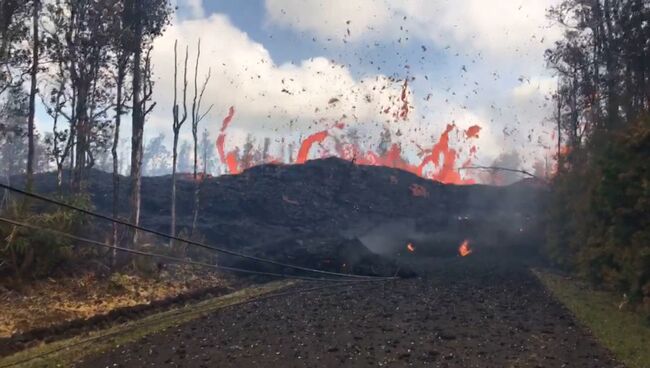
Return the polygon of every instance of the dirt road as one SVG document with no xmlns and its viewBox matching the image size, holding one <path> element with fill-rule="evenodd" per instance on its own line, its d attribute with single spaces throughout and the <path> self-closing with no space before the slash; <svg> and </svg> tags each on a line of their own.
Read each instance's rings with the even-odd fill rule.
<svg viewBox="0 0 650 368">
<path fill-rule="evenodd" d="M 340 367 L 617 367 L 609 352 L 596 343 L 586 331 L 576 323 L 566 309 L 552 299 L 526 267 L 467 259 L 451 259 L 443 263 L 423 263 L 419 266 L 424 277 L 389 282 L 379 285 L 354 285 L 275 298 L 231 308 L 160 333 L 133 344 L 117 347 L 112 351 L 79 363 L 80 367 Z"/>
</svg>

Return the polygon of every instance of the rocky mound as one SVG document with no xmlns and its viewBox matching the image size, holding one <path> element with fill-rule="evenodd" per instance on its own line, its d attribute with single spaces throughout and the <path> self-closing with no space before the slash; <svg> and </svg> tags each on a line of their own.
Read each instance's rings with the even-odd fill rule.
<svg viewBox="0 0 650 368">
<path fill-rule="evenodd" d="M 414 243 L 417 254 L 435 257 L 454 256 L 459 243 L 468 238 L 474 250 L 511 247 L 521 250 L 538 243 L 541 233 L 539 229 L 539 198 L 546 190 L 537 183 L 522 182 L 508 187 L 446 185 L 423 179 L 404 171 L 383 167 L 361 166 L 336 158 L 310 161 L 302 165 L 264 165 L 252 168 L 238 175 L 228 175 L 206 179 L 201 183 L 200 211 L 197 229 L 201 237 L 210 244 L 288 262 L 335 271 L 388 275 L 398 270 L 394 258 L 413 256 L 405 248 L 408 243 Z M 169 233 L 171 176 L 143 178 L 142 225 Z M 112 193 L 110 174 L 94 171 L 90 176 L 88 188 L 97 211 L 110 214 Z M 179 232 L 191 229 L 194 185 L 192 181 L 184 179 L 178 182 L 177 220 Z M 37 180 L 36 190 L 42 193 L 55 192 L 54 174 L 42 174 Z M 128 213 L 128 178 L 122 178 L 120 209 L 123 214 Z M 253 266 L 223 255 L 218 261 L 223 264 Z"/>
</svg>

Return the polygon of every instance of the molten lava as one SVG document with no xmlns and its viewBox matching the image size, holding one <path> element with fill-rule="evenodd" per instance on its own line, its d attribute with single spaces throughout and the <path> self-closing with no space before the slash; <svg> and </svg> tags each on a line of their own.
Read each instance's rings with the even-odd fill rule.
<svg viewBox="0 0 650 368">
<path fill-rule="evenodd" d="M 470 247 L 469 242 L 468 240 L 464 240 L 462 244 L 459 246 L 458 251 L 460 256 L 465 257 L 469 255 L 473 252 L 471 248 Z"/>
<path fill-rule="evenodd" d="M 477 125 L 473 125 L 466 130 L 465 133 L 467 139 L 472 138 L 478 138 L 478 135 L 481 130 L 481 127 Z"/>
<path fill-rule="evenodd" d="M 323 146 L 327 140 L 332 139 L 335 143 L 333 152 L 326 150 L 321 153 L 321 158 L 333 155 L 352 161 L 357 165 L 382 166 L 400 169 L 427 179 L 438 181 L 447 184 L 474 184 L 475 180 L 463 178 L 460 173 L 460 168 L 470 166 L 472 159 L 476 157 L 477 149 L 474 144 L 468 149 L 469 157 L 458 167 L 457 161 L 459 157 L 457 151 L 450 147 L 450 133 L 457 129 L 456 124 L 448 124 L 438 141 L 429 149 L 420 148 L 421 161 L 418 165 L 409 163 L 404 157 L 401 145 L 397 143 L 392 143 L 381 152 L 365 151 L 356 143 L 345 142 L 332 133 L 332 129 L 342 129 L 346 126 L 340 121 L 332 127 L 310 135 L 300 143 L 296 158 L 293 163 L 298 164 L 303 164 L 309 159 L 313 146 L 317 144 Z M 224 147 L 226 138 L 226 131 L 233 119 L 235 112 L 234 107 L 230 107 L 228 114 L 223 121 L 219 136 L 216 141 L 218 155 L 230 174 L 238 174 L 250 167 L 261 164 L 274 162 L 278 163 L 283 161 L 261 153 L 256 150 L 247 150 L 244 158 L 237 147 L 227 152 Z M 473 125 L 465 131 L 466 140 L 476 138 L 481 128 L 477 125 Z M 402 118 L 406 119 L 408 112 L 408 102 L 405 91 L 402 95 Z M 414 196 L 427 196 L 418 188 L 415 190 L 411 189 Z M 404 91 L 408 83 L 404 83 Z"/>
<path fill-rule="evenodd" d="M 329 132 L 326 130 L 311 135 L 304 140 L 301 145 L 295 163 L 298 164 L 302 164 L 306 162 L 310 151 L 312 146 L 316 143 L 321 143 L 329 136 Z"/>
<path fill-rule="evenodd" d="M 224 147 L 226 135 L 226 130 L 231 122 L 234 116 L 235 112 L 234 106 L 231 106 L 229 109 L 228 115 L 224 118 L 220 132 L 216 142 L 217 150 L 220 158 L 222 162 L 226 164 L 229 173 L 233 174 L 237 174 L 241 171 L 239 167 L 238 158 L 238 150 L 231 151 L 227 153 L 225 152 Z"/>
<path fill-rule="evenodd" d="M 406 247 L 409 252 L 415 252 L 415 248 L 412 243 L 408 243 L 407 247 Z"/>
</svg>

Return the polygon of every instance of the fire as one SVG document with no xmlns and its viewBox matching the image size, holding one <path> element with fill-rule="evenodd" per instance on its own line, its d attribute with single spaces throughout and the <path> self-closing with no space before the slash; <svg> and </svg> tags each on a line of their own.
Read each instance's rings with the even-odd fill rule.
<svg viewBox="0 0 650 368">
<path fill-rule="evenodd" d="M 311 134 L 300 143 L 296 158 L 288 163 L 303 164 L 309 159 L 313 146 L 318 145 L 323 146 L 327 140 L 332 140 L 336 143 L 334 149 L 321 152 L 321 158 L 334 155 L 344 159 L 351 160 L 357 165 L 382 166 L 400 169 L 430 180 L 434 180 L 447 184 L 474 184 L 475 180 L 461 177 L 460 168 L 470 166 L 472 159 L 476 157 L 477 149 L 475 145 L 468 146 L 469 158 L 463 162 L 457 162 L 460 150 L 450 147 L 450 134 L 455 131 L 463 133 L 455 124 L 448 124 L 436 143 L 429 149 L 420 148 L 420 163 L 411 163 L 406 159 L 400 143 L 393 143 L 382 152 L 365 151 L 357 144 L 341 142 L 333 132 L 334 129 L 344 129 L 345 125 L 342 121 L 324 130 Z M 250 167 L 261 164 L 282 161 L 257 152 L 248 152 L 246 157 L 243 157 L 238 147 L 227 151 L 224 147 L 226 139 L 226 131 L 231 123 L 235 114 L 235 107 L 230 107 L 228 114 L 224 119 L 216 143 L 218 155 L 230 174 L 238 174 Z M 465 140 L 477 138 L 481 128 L 477 124 L 464 131 Z M 406 119 L 409 112 L 408 107 L 407 93 L 403 93 L 402 100 L 403 106 L 399 118 Z M 419 190 L 414 195 L 420 194 Z"/>
<path fill-rule="evenodd" d="M 228 152 L 228 153 L 225 152 L 224 147 L 226 135 L 226 130 L 230 124 L 234 116 L 235 112 L 234 106 L 231 106 L 229 109 L 228 115 L 224 118 L 220 132 L 216 142 L 217 150 L 221 161 L 227 165 L 228 169 L 231 174 L 237 174 L 241 171 L 237 162 L 238 150 Z"/>
<path fill-rule="evenodd" d="M 415 248 L 412 243 L 408 243 L 407 247 L 406 247 L 409 252 L 414 252 L 415 250 Z"/>
<path fill-rule="evenodd" d="M 460 245 L 458 250 L 460 256 L 465 257 L 469 255 L 473 252 L 471 248 L 470 247 L 469 242 L 468 240 L 464 240 L 462 244 Z"/>
</svg>

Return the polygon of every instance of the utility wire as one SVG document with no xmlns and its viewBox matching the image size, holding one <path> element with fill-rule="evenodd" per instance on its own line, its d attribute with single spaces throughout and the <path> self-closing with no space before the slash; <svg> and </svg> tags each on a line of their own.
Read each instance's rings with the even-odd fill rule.
<svg viewBox="0 0 650 368">
<path fill-rule="evenodd" d="M 138 230 L 185 243 L 191 245 L 242 258 L 292 269 L 319 274 L 326 275 L 362 279 L 381 279 L 381 277 L 339 273 L 315 269 L 294 265 L 250 255 L 222 248 L 211 246 L 204 243 L 191 240 L 175 236 L 158 231 L 133 224 L 129 222 L 101 214 L 76 206 L 69 204 L 38 194 L 19 189 L 0 182 L 0 187 L 23 195 L 73 210 L 98 218 L 123 225 Z"/>
<path fill-rule="evenodd" d="M 212 311 L 210 307 L 197 310 L 191 310 L 184 311 L 180 310 L 174 313 L 156 318 L 144 324 L 136 324 L 125 329 L 115 331 L 107 334 L 90 337 L 71 345 L 63 346 L 15 362 L 0 366 L 0 368 L 4 368 L 13 367 L 46 357 L 53 354 L 69 349 L 77 347 L 93 341 L 110 338 L 117 335 L 137 329 L 150 326 L 171 319 L 175 319 L 189 313 L 204 313 Z M 305 289 L 294 290 L 283 292 L 275 293 L 268 295 L 261 295 L 254 298 L 231 304 L 222 308 L 227 308 L 276 298 L 284 296 L 294 295 L 331 288 L 356 285 L 365 282 L 360 280 L 355 280 L 343 283 L 333 284 Z M 376 281 L 391 281 L 385 278 L 384 280 L 373 280 Z"/>
<path fill-rule="evenodd" d="M 158 258 L 177 263 L 182 263 L 233 272 L 275 277 L 294 279 L 309 281 L 334 282 L 349 282 L 350 280 L 341 279 L 323 278 L 290 275 L 277 273 L 258 271 L 217 265 L 201 262 L 188 260 L 176 257 L 116 246 L 115 247 L 109 244 L 77 236 L 60 231 L 35 225 L 0 217 L 0 222 L 8 223 L 12 225 L 31 229 L 39 231 L 44 231 L 71 239 L 101 247 L 137 255 Z M 354 280 L 362 282 L 375 281 L 393 278 L 383 278 L 379 277 L 375 279 Z"/>
</svg>

